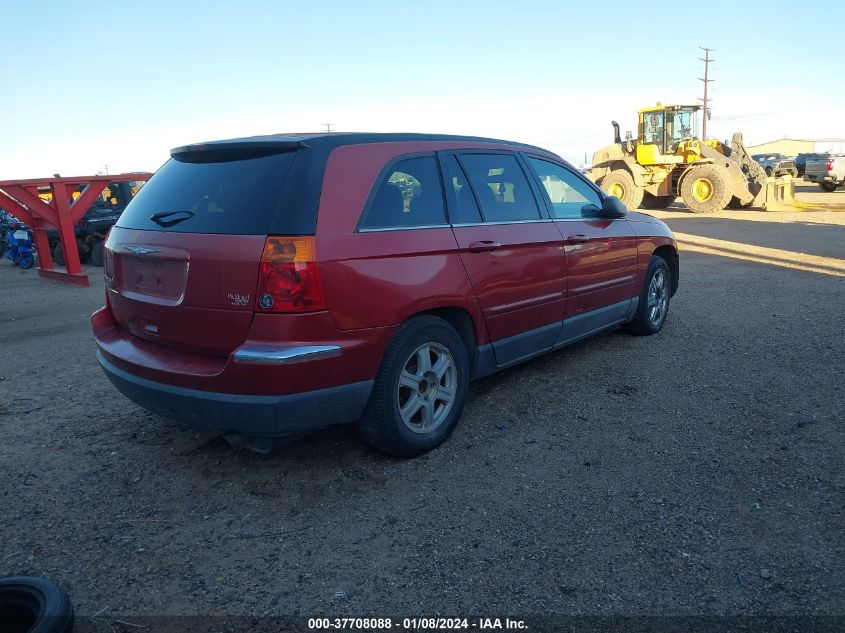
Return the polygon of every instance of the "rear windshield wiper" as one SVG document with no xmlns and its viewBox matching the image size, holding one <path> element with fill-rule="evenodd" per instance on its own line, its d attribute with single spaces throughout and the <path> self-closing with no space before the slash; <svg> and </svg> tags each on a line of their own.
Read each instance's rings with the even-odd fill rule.
<svg viewBox="0 0 845 633">
<path fill-rule="evenodd" d="M 150 217 L 150 220 L 163 227 L 167 228 L 194 217 L 195 213 L 187 210 L 180 211 L 165 211 L 156 213 Z M 178 214 L 182 214 L 170 220 L 163 220 L 168 217 L 176 215 Z"/>
</svg>

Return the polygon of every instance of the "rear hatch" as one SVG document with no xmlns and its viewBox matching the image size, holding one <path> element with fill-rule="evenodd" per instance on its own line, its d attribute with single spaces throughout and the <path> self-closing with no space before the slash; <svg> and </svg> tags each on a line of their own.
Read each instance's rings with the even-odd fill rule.
<svg viewBox="0 0 845 633">
<path fill-rule="evenodd" d="M 105 246 L 104 271 L 110 305 L 116 321 L 127 331 L 140 338 L 183 350 L 226 356 L 246 340 L 252 321 L 260 262 L 264 244 L 280 205 L 281 193 L 297 152 L 297 143 L 261 144 L 240 143 L 197 146 L 174 150 L 173 156 L 136 195 L 116 223 Z"/>
</svg>

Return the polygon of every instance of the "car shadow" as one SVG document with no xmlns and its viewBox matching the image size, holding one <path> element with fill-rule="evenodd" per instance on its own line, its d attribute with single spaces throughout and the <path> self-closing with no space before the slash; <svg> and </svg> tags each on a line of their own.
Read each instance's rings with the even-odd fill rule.
<svg viewBox="0 0 845 633">
<path fill-rule="evenodd" d="M 665 218 L 664 221 L 674 232 L 730 242 L 736 245 L 749 245 L 780 250 L 786 253 L 804 254 L 841 259 L 845 258 L 845 225 L 810 222 L 772 222 L 753 220 L 732 219 L 715 216 L 706 216 L 691 215 L 691 217 L 681 217 Z"/>
</svg>

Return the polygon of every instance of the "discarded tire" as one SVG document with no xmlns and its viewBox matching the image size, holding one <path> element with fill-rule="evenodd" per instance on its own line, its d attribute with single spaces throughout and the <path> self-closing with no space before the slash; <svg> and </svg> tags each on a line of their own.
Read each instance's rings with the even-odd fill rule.
<svg viewBox="0 0 845 633">
<path fill-rule="evenodd" d="M 0 579 L 0 629 L 5 633 L 70 633 L 73 629 L 73 609 L 67 593 L 55 583 L 45 579 L 33 577 L 9 577 Z"/>
</svg>

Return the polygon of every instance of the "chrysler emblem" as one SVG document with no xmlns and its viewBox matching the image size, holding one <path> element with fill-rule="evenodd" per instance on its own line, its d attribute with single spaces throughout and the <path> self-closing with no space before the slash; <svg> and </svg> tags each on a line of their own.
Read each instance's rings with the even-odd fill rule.
<svg viewBox="0 0 845 633">
<path fill-rule="evenodd" d="M 137 255 L 141 255 L 159 252 L 161 252 L 161 249 L 150 248 L 141 246 L 124 246 L 125 250 Z"/>
</svg>

